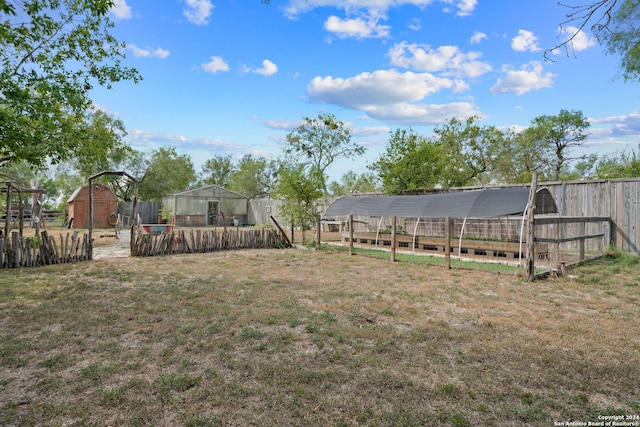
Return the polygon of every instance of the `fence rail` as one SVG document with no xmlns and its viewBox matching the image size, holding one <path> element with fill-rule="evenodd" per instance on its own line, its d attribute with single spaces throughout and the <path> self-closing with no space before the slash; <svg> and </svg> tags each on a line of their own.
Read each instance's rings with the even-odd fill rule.
<svg viewBox="0 0 640 427">
<path fill-rule="evenodd" d="M 325 243 L 364 249 L 376 249 L 391 252 L 391 258 L 396 253 L 452 258 L 462 261 L 472 261 L 482 263 L 498 263 L 521 267 L 526 260 L 526 224 L 521 217 L 485 218 L 450 218 L 450 228 L 447 234 L 446 219 L 442 218 L 419 219 L 386 217 L 382 218 L 355 217 L 350 221 L 346 219 L 326 221 L 317 226 L 320 231 L 317 239 Z M 532 250 L 537 271 L 562 273 L 565 266 L 602 256 L 611 243 L 611 223 L 608 217 L 566 217 L 556 216 L 535 216 Z M 301 232 L 296 241 L 300 241 Z"/>
<path fill-rule="evenodd" d="M 77 262 L 89 260 L 89 254 L 88 235 L 76 232 L 59 235 L 59 240 L 53 236 L 49 236 L 46 231 L 42 231 L 39 236 L 27 237 L 20 237 L 19 232 L 12 232 L 9 237 L 0 238 L 0 268 L 9 268 L 30 267 Z"/>
<path fill-rule="evenodd" d="M 214 230 L 191 230 L 187 233 L 183 229 L 175 233 L 141 234 L 137 236 L 132 249 L 132 256 L 151 256 L 189 253 L 200 253 L 238 249 L 261 249 L 286 247 L 287 243 L 279 232 L 273 229 L 257 229 L 253 230 L 241 229 L 230 229 L 222 231 Z"/>
</svg>

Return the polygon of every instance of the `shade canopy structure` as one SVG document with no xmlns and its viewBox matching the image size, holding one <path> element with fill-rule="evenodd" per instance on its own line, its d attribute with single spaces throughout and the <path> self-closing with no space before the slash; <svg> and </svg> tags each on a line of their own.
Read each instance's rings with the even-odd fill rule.
<svg viewBox="0 0 640 427">
<path fill-rule="evenodd" d="M 394 216 L 406 218 L 495 218 L 522 214 L 526 210 L 529 196 L 529 187 L 508 187 L 506 188 L 487 188 L 474 190 L 421 195 L 383 196 L 348 196 L 337 199 L 324 211 L 324 218 L 349 215 L 375 217 L 389 217 Z M 557 213 L 557 207 L 551 193 L 545 188 L 539 188 L 536 193 L 536 213 L 541 214 Z"/>
</svg>

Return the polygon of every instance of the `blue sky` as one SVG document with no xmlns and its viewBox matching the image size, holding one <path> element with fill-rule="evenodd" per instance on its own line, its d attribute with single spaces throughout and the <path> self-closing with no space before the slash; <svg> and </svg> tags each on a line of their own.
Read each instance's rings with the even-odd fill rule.
<svg viewBox="0 0 640 427">
<path fill-rule="evenodd" d="M 127 143 L 139 150 L 170 146 L 192 157 L 198 173 L 205 159 L 230 155 L 236 160 L 247 154 L 272 158 L 280 156 L 285 135 L 301 123 L 302 118 L 330 112 L 352 129 L 353 141 L 368 148 L 366 156 L 337 162 L 329 171 L 331 180 L 338 180 L 348 170 L 362 173 L 384 150 L 391 130 L 411 127 L 427 137 L 440 124 L 453 117 L 479 116 L 483 125 L 524 128 L 537 116 L 558 114 L 561 109 L 580 110 L 593 122 L 583 152 L 603 154 L 636 147 L 640 140 L 640 85 L 616 79 L 618 59 L 606 54 L 590 33 L 580 33 L 574 42 L 574 54 L 552 53 L 553 61 L 545 61 L 544 51 L 559 44 L 560 26 L 568 10 L 553 0 L 272 0 L 268 7 L 257 0 L 117 0 L 111 14 L 116 24 L 112 34 L 127 44 L 125 65 L 137 68 L 145 80 L 139 83 L 119 83 L 110 90 L 96 88 L 92 96 L 97 106 L 122 120 L 128 130 Z M 568 4 L 581 4 L 580 0 L 566 0 Z"/>
</svg>

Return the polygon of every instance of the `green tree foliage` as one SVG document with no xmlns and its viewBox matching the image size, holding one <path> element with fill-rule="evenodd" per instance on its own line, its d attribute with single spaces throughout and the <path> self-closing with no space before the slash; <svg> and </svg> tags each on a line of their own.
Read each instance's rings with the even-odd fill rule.
<svg viewBox="0 0 640 427">
<path fill-rule="evenodd" d="M 79 131 L 77 136 L 84 144 L 77 150 L 73 163 L 80 174 L 84 179 L 103 171 L 118 169 L 118 165 L 123 164 L 133 151 L 123 140 L 126 135 L 125 127 L 122 121 L 114 118 L 101 110 L 87 115 L 83 126 Z"/>
<path fill-rule="evenodd" d="M 145 177 L 140 184 L 139 189 L 139 199 L 147 201 L 162 201 L 162 196 L 186 190 L 195 183 L 197 178 L 191 158 L 187 155 L 179 155 L 174 147 L 163 147 L 152 151 L 150 157 Z"/>
<path fill-rule="evenodd" d="M 351 141 L 351 131 L 332 114 L 320 114 L 315 118 L 304 117 L 304 123 L 286 136 L 287 144 L 284 149 L 285 156 L 289 159 L 311 165 L 322 174 L 321 189 L 326 191 L 326 170 L 337 158 L 352 158 L 364 154 L 365 148 L 356 144 Z"/>
<path fill-rule="evenodd" d="M 567 19 L 561 24 L 561 28 L 578 28 L 558 45 L 545 51 L 545 58 L 550 59 L 550 53 L 557 49 L 564 49 L 568 54 L 573 53 L 573 41 L 580 31 L 588 28 L 594 33 L 600 44 L 604 46 L 608 53 L 620 57 L 620 69 L 622 77 L 626 80 L 640 81 L 640 3 L 636 0 L 600 0 L 592 2 L 575 5 L 560 4 L 568 9 Z"/>
<path fill-rule="evenodd" d="M 443 125 L 433 130 L 436 135 L 435 140 L 442 150 L 439 161 L 443 162 L 441 176 L 438 183 L 443 187 L 463 186 L 488 182 L 502 157 L 508 151 L 509 138 L 500 130 L 494 126 L 479 126 L 477 117 L 473 116 L 463 120 L 453 118 Z"/>
<path fill-rule="evenodd" d="M 599 37 L 605 45 L 609 53 L 621 56 L 620 67 L 624 80 L 629 80 L 640 81 L 640 3 L 636 0 L 625 0 L 621 2 L 620 9 L 615 13 L 609 26 L 601 31 Z"/>
<path fill-rule="evenodd" d="M 498 161 L 492 178 L 498 183 L 526 183 L 531 182 L 533 173 L 537 172 L 539 176 L 539 180 L 543 180 L 547 179 L 548 171 L 546 154 L 547 152 L 543 142 L 534 137 L 533 129 L 527 128 L 522 131 L 514 134 L 510 132 L 506 137 L 505 141 L 509 142 L 505 151 Z"/>
<path fill-rule="evenodd" d="M 582 145 L 587 136 L 586 132 L 590 125 L 588 119 L 584 117 L 582 112 L 574 110 L 570 111 L 562 109 L 558 115 L 545 115 L 537 117 L 533 120 L 529 131 L 536 142 L 544 150 L 546 162 L 551 171 L 550 179 L 559 180 L 564 168 L 571 162 L 579 158 L 571 157 L 571 150 Z"/>
<path fill-rule="evenodd" d="M 604 179 L 627 178 L 631 178 L 640 177 L 640 144 L 637 150 L 632 150 L 628 153 L 626 150 L 620 153 L 615 153 L 600 159 L 595 164 L 595 169 L 594 178 Z"/>
<path fill-rule="evenodd" d="M 230 189 L 251 198 L 260 198 L 269 196 L 277 180 L 279 166 L 276 161 L 267 159 L 260 157 L 255 157 L 249 154 L 242 157 L 231 177 Z"/>
<path fill-rule="evenodd" d="M 126 149 L 126 155 L 113 165 L 110 169 L 117 171 L 124 171 L 137 179 L 142 186 L 147 177 L 152 171 L 150 166 L 151 162 L 150 154 L 145 152 L 132 149 Z M 110 175 L 105 177 L 111 181 L 109 185 L 120 199 L 128 202 L 133 200 L 135 189 L 135 183 L 122 177 Z"/>
<path fill-rule="evenodd" d="M 442 148 L 440 144 L 429 140 L 419 135 L 412 129 L 399 129 L 392 132 L 385 152 L 374 162 L 367 167 L 381 180 L 383 192 L 390 194 L 398 194 L 435 187 L 440 181 L 444 168 L 442 160 Z"/>
<path fill-rule="evenodd" d="M 419 135 L 411 129 L 393 131 L 385 153 L 369 167 L 379 178 L 386 193 L 395 194 L 419 191 L 439 187 L 463 186 L 486 182 L 490 180 L 509 147 L 510 137 L 493 126 L 478 126 L 476 117 L 471 117 L 465 120 L 452 119 L 434 130 L 435 136 L 430 139 Z"/>
<path fill-rule="evenodd" d="M 24 188 L 32 188 L 32 180 L 36 180 L 37 187 L 44 190 L 44 208 L 49 209 L 58 208 L 57 204 L 60 192 L 58 182 L 43 171 L 35 171 L 26 161 L 10 163 L 0 170 L 0 181 L 4 182 L 8 182 Z M 24 200 L 26 206 L 31 206 L 32 197 L 26 196 Z M 0 205 L 4 210 L 6 203 L 6 198 L 0 198 Z"/>
<path fill-rule="evenodd" d="M 376 176 L 372 173 L 363 173 L 359 175 L 352 171 L 349 171 L 343 175 L 340 182 L 332 181 L 329 186 L 329 192 L 334 196 L 343 196 L 356 193 L 372 193 L 378 191 L 377 180 Z"/>
<path fill-rule="evenodd" d="M 315 223 L 318 212 L 317 202 L 323 195 L 322 185 L 324 181 L 323 173 L 314 166 L 309 166 L 302 164 L 283 164 L 279 171 L 280 178 L 275 190 L 275 196 L 284 200 L 281 210 L 282 215 L 289 220 L 291 224 L 300 226 L 303 230 L 307 230 Z"/>
<path fill-rule="evenodd" d="M 228 188 L 232 181 L 232 175 L 236 172 L 236 168 L 232 160 L 231 155 L 227 156 L 219 156 L 207 159 L 203 165 L 199 184 L 203 186 L 210 185 L 216 185 L 222 187 Z"/>
<path fill-rule="evenodd" d="M 109 32 L 113 25 L 108 16 L 109 9 L 113 4 L 113 0 L 30 0 L 14 1 L 0 0 L 0 166 L 12 162 L 25 161 L 34 167 L 45 168 L 48 162 L 54 164 L 87 154 L 84 141 L 79 137 L 84 129 L 85 113 L 91 108 L 90 91 L 95 84 L 110 88 L 113 83 L 124 80 L 138 81 L 140 77 L 136 70 L 124 67 L 121 63 L 125 46 L 117 41 Z"/>
</svg>

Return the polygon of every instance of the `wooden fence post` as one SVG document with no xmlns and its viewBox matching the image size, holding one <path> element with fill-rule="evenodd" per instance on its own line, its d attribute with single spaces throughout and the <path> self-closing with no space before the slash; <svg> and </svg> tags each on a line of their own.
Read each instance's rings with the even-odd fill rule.
<svg viewBox="0 0 640 427">
<path fill-rule="evenodd" d="M 352 255 L 354 254 L 353 235 L 353 215 L 349 215 L 348 219 L 349 235 L 349 254 Z"/>
<path fill-rule="evenodd" d="M 445 247 L 444 246 L 445 265 L 447 270 L 451 270 L 451 240 L 452 222 L 450 217 L 446 217 L 444 225 L 445 229 L 444 231 L 445 237 L 444 241 Z"/>
<path fill-rule="evenodd" d="M 585 260 L 585 248 L 586 240 L 584 237 L 579 240 L 579 261 L 582 262 Z M 586 226 L 585 222 L 582 222 L 578 223 L 578 232 L 579 236 L 585 236 L 586 232 Z"/>
<path fill-rule="evenodd" d="M 88 248 L 87 255 L 89 260 L 93 260 L 93 236 L 92 238 L 93 231 L 93 189 L 92 180 L 90 177 L 89 182 L 89 208 L 88 231 Z"/>
<path fill-rule="evenodd" d="M 5 225 L 4 233 L 5 243 L 5 247 L 8 254 L 8 240 L 11 220 L 11 216 L 12 194 L 12 184 L 9 182 L 7 182 L 7 195 Z"/>
<path fill-rule="evenodd" d="M 396 260 L 396 230 L 397 218 L 396 216 L 392 216 L 391 223 L 391 254 L 390 258 L 391 262 L 395 262 Z"/>
<path fill-rule="evenodd" d="M 19 236 L 23 238 L 24 232 L 24 204 L 23 195 L 20 189 L 18 189 L 18 197 L 19 203 L 18 207 L 19 227 Z"/>
<path fill-rule="evenodd" d="M 138 199 L 139 183 L 137 179 L 134 182 L 134 196 L 131 213 L 130 236 L 130 255 L 133 256 L 134 249 L 135 243 L 137 236 L 140 232 L 141 224 L 137 224 L 137 205 Z M 140 228 L 137 226 L 140 225 Z"/>
<path fill-rule="evenodd" d="M 316 227 L 316 249 L 320 249 L 321 247 L 321 216 L 319 215 L 317 216 Z"/>
<path fill-rule="evenodd" d="M 560 228 L 562 224 L 558 221 L 555 225 L 556 229 L 555 230 L 554 255 L 555 261 L 556 274 L 560 275 L 562 271 L 560 251 L 560 236 L 561 238 Z"/>
<path fill-rule="evenodd" d="M 535 225 L 535 217 L 534 217 L 536 208 L 535 203 L 535 198 L 537 187 L 537 172 L 534 172 L 532 178 L 527 207 L 527 228 L 526 251 L 526 264 L 527 280 L 530 282 L 534 281 L 535 277 L 535 233 L 534 229 Z"/>
</svg>

